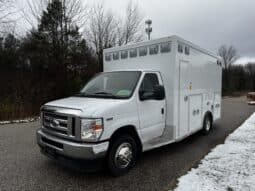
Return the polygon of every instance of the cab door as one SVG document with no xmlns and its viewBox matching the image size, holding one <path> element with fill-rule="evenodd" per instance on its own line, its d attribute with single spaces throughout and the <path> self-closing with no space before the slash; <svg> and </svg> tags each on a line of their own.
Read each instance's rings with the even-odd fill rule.
<svg viewBox="0 0 255 191">
<path fill-rule="evenodd" d="M 139 88 L 138 103 L 138 110 L 140 126 L 140 130 L 143 141 L 144 142 L 148 141 L 161 136 L 162 135 L 165 128 L 166 106 L 166 102 L 165 98 L 161 100 L 153 99 L 142 100 L 141 97 L 142 94 L 149 94 L 154 92 L 156 86 L 163 85 L 162 80 L 160 74 L 156 72 L 154 73 L 149 72 L 151 73 L 145 73 Z"/>
</svg>

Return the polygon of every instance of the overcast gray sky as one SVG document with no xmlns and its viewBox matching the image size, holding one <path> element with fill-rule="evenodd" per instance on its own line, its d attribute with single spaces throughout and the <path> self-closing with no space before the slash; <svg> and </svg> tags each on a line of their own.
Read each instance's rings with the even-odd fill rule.
<svg viewBox="0 0 255 191">
<path fill-rule="evenodd" d="M 239 55 L 243 57 L 243 60 L 255 60 L 255 0 L 135 0 L 140 6 L 146 18 L 151 18 L 153 21 L 153 30 L 152 37 L 156 38 L 175 34 L 180 36 L 214 52 L 216 52 L 218 48 L 221 44 L 233 45 L 238 49 Z M 104 2 L 109 8 L 120 13 L 124 11 L 128 0 L 97 0 L 91 1 L 88 2 Z"/>
<path fill-rule="evenodd" d="M 232 45 L 237 48 L 239 55 L 242 57 L 241 62 L 248 60 L 255 61 L 255 0 L 132 0 L 137 3 L 138 3 L 145 17 L 153 20 L 153 29 L 152 38 L 158 38 L 175 34 L 216 53 L 221 44 Z M 119 14 L 123 14 L 126 6 L 129 0 L 87 0 L 88 5 L 100 2 L 104 3 L 106 7 Z M 25 0 L 19 0 L 24 2 Z"/>
</svg>

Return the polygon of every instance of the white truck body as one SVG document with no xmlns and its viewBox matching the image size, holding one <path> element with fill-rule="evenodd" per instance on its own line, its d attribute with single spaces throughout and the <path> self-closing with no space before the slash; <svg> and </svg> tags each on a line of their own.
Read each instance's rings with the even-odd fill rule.
<svg viewBox="0 0 255 191">
<path fill-rule="evenodd" d="M 131 151 L 138 150 L 145 151 L 180 140 L 204 128 L 206 124 L 204 120 L 206 116 L 210 118 L 212 122 L 221 118 L 221 83 L 222 69 L 218 57 L 207 51 L 177 36 L 148 41 L 121 47 L 116 47 L 104 50 L 104 72 L 100 74 L 98 78 L 103 75 L 112 76 L 116 74 L 120 75 L 123 72 L 135 73 L 138 77 L 135 83 L 132 91 L 120 90 L 118 95 L 132 93 L 124 99 L 119 99 L 88 96 L 84 95 L 79 97 L 75 96 L 47 103 L 42 108 L 41 116 L 42 120 L 41 128 L 37 132 L 37 141 L 39 146 L 47 153 L 54 153 L 66 157 L 77 159 L 93 159 L 105 157 L 112 161 L 110 153 L 114 146 L 112 142 L 119 137 L 123 140 L 122 133 L 132 135 L 139 149 L 131 149 L 132 141 L 121 145 L 117 150 L 116 161 L 120 158 L 125 158 L 125 162 L 127 158 L 134 156 Z M 159 88 L 164 92 L 164 96 L 159 99 L 144 99 L 146 91 L 148 83 L 156 83 Z M 101 81 L 100 86 L 105 86 L 106 81 Z M 119 86 L 118 79 L 112 84 Z M 144 83 L 148 77 L 152 81 Z M 125 79 L 129 82 L 135 79 Z M 97 77 L 90 81 L 96 81 Z M 90 82 L 84 87 L 90 86 Z M 148 96 L 156 96 L 155 95 L 146 94 Z M 107 92 L 99 92 L 98 93 L 104 94 Z"/>
<path fill-rule="evenodd" d="M 149 72 L 153 71 L 158 72 L 162 78 L 166 96 L 166 115 L 162 117 L 160 113 L 161 106 L 156 103 L 156 105 L 150 101 L 141 104 L 141 108 L 137 107 L 143 112 L 136 114 L 140 117 L 140 125 L 139 130 L 144 150 L 146 150 L 180 140 L 201 129 L 203 125 L 203 120 L 206 112 L 211 112 L 214 120 L 220 119 L 221 115 L 221 83 L 222 69 L 218 61 L 219 58 L 211 53 L 177 36 L 173 36 L 165 38 L 144 42 L 132 45 L 107 49 L 104 52 L 105 55 L 110 53 L 119 52 L 127 50 L 138 49 L 141 47 L 149 47 L 153 45 L 159 45 L 159 54 L 151 55 L 149 53 L 145 56 L 138 56 L 135 58 L 131 58 L 107 61 L 104 61 L 104 72 L 114 71 L 139 70 Z M 160 49 L 160 45 L 166 43 L 170 43 L 171 48 L 170 52 L 161 53 Z M 162 125 L 158 124 L 154 125 L 156 117 L 163 119 Z M 183 53 L 178 52 L 178 45 L 182 45 Z M 189 55 L 185 54 L 185 46 L 189 49 Z"/>
</svg>

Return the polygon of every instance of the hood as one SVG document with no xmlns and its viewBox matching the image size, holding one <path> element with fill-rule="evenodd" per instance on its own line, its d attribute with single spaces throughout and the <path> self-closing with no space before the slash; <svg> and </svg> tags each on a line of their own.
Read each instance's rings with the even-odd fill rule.
<svg viewBox="0 0 255 191">
<path fill-rule="evenodd" d="M 94 98 L 78 97 L 68 97 L 70 98 L 66 98 L 50 102 L 44 105 L 46 106 L 50 106 L 64 108 L 79 110 L 81 111 L 81 117 L 101 117 L 105 112 L 110 110 L 116 107 L 118 107 L 129 102 L 129 100 L 113 99 Z"/>
</svg>

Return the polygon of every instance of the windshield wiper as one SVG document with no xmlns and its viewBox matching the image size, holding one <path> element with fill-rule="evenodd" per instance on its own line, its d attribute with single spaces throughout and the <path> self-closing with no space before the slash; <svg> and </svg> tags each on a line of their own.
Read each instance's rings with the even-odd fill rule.
<svg viewBox="0 0 255 191">
<path fill-rule="evenodd" d="M 83 92 L 74 95 L 74 96 L 79 97 L 100 97 L 115 98 L 119 98 L 118 96 L 112 95 L 114 94 L 107 92 L 105 92 L 101 91 L 103 92 L 98 92 L 87 94 L 89 93 L 81 93 Z"/>
<path fill-rule="evenodd" d="M 93 94 L 100 94 L 109 95 L 113 95 L 113 94 L 108 92 L 100 91 L 101 92 L 97 92 Z"/>
<path fill-rule="evenodd" d="M 84 97 L 91 96 L 91 94 L 83 93 L 77 93 L 79 94 L 75 94 L 74 96 L 79 97 Z"/>
<path fill-rule="evenodd" d="M 116 96 L 111 93 L 102 91 L 101 92 L 97 92 L 93 94 L 96 95 L 104 95 L 108 97 L 109 96 L 110 97 L 117 98 L 117 96 Z"/>
</svg>

